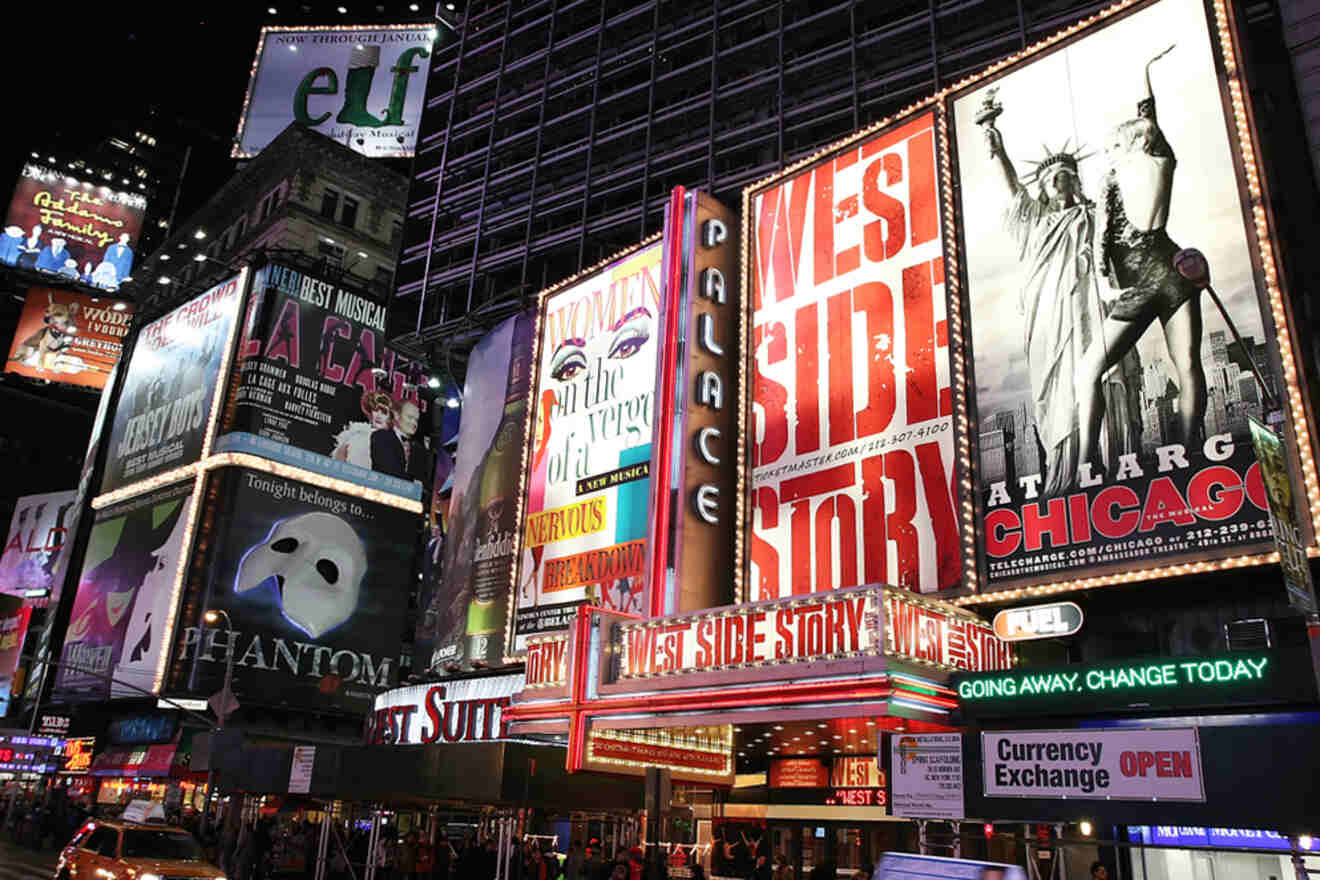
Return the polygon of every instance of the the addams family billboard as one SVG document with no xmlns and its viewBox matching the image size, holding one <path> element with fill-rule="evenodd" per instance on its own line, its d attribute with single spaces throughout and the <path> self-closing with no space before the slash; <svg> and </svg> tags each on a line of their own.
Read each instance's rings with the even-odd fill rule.
<svg viewBox="0 0 1320 880">
<path fill-rule="evenodd" d="M 131 275 L 137 242 L 146 209 L 146 198 L 141 194 L 115 189 L 96 181 L 81 179 L 42 164 L 26 163 L 13 192 L 0 238 L 0 263 L 30 269 L 109 290 L 115 290 Z"/>
</svg>

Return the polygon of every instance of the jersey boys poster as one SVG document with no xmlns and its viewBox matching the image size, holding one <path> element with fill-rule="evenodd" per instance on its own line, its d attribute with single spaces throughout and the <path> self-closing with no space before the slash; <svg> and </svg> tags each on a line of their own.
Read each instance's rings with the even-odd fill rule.
<svg viewBox="0 0 1320 880">
<path fill-rule="evenodd" d="M 954 445 L 934 112 L 925 112 L 859 141 L 803 171 L 752 194 L 749 260 L 752 325 L 752 480 L 750 601 L 879 582 L 928 593 L 958 585 L 960 552 L 952 492 Z"/>
<path fill-rule="evenodd" d="M 649 476 L 658 349 L 655 330 L 661 307 L 660 245 L 658 241 L 616 261 L 582 281 L 564 287 L 543 299 L 532 441 L 514 625 L 513 650 L 522 651 L 527 636 L 566 628 L 575 607 L 583 602 L 631 613 L 642 613 L 649 504 Z"/>
<path fill-rule="evenodd" d="M 22 597 L 26 594 L 41 595 L 38 591 L 46 590 L 44 602 L 58 601 L 67 559 L 65 552 L 73 519 L 76 490 L 18 497 L 3 549 L 0 553 L 0 594 Z"/>
<path fill-rule="evenodd" d="M 369 711 L 376 693 L 396 682 L 416 537 L 416 514 L 262 472 L 239 468 L 213 470 L 207 492 L 216 507 L 202 594 L 186 604 L 196 616 L 179 622 L 168 685 L 170 691 L 211 694 L 222 686 L 228 651 L 234 652 L 234 691 L 242 703 Z M 213 628 L 199 620 L 202 608 L 224 610 L 229 615 Z"/>
<path fill-rule="evenodd" d="M 1116 568 L 1267 550 L 1271 536 L 1266 499 L 1251 443 L 1248 420 L 1265 416 L 1283 395 L 1272 327 L 1263 317 L 1211 39 L 1201 0 L 1161 0 L 959 95 L 953 102 L 976 393 L 981 531 L 987 586 L 1054 580 Z M 1205 286 L 1206 269 L 1231 325 Z"/>
<path fill-rule="evenodd" d="M 422 609 L 414 647 L 414 667 L 438 670 L 463 664 L 499 665 L 503 658 L 519 506 L 517 502 L 523 460 L 535 314 L 528 311 L 505 320 L 475 346 L 468 361 L 463 400 L 469 401 L 460 424 L 448 514 L 449 531 L 440 565 L 423 564 Z"/>
<path fill-rule="evenodd" d="M 45 288 L 33 288 L 28 291 L 4 370 L 29 377 L 97 389 L 104 388 L 109 374 L 120 356 L 123 338 L 127 333 L 134 312 L 128 303 L 90 297 L 70 291 Z"/>
<path fill-rule="evenodd" d="M 166 632 L 191 500 L 192 484 L 190 480 L 98 511 L 92 529 L 64 643 L 56 688 L 61 699 L 100 701 L 112 696 L 139 696 L 152 688 Z"/>
<path fill-rule="evenodd" d="M 103 493 L 197 461 L 201 454 L 223 357 L 243 292 L 241 274 L 214 287 L 141 329 L 134 345 L 118 404 L 115 408 L 105 471 L 100 489 Z"/>
<path fill-rule="evenodd" d="M 418 499 L 422 482 L 426 482 L 430 456 L 418 431 L 423 406 L 416 387 L 425 380 L 422 363 L 404 358 L 385 345 L 386 307 L 343 288 L 279 264 L 269 264 L 255 273 L 237 359 L 240 378 L 232 430 L 216 442 L 216 451 L 247 451 L 331 476 Z"/>
</svg>

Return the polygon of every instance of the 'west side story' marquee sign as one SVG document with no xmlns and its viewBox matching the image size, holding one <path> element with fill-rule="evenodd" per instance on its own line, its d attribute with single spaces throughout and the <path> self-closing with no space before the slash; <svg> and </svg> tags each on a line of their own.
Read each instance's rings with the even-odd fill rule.
<svg viewBox="0 0 1320 880">
<path fill-rule="evenodd" d="M 929 600 L 895 588 L 871 586 L 728 607 L 697 614 L 626 623 L 619 626 L 620 680 L 691 674 L 792 663 L 824 662 L 882 654 L 902 662 L 914 662 L 948 671 L 1009 669 L 1013 660 L 1010 646 L 995 636 L 992 629 L 973 615 L 945 603 Z"/>
</svg>

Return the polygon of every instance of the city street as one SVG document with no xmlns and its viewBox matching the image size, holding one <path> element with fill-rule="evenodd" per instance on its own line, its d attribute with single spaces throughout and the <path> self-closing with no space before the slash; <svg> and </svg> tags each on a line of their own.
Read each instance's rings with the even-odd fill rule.
<svg viewBox="0 0 1320 880">
<path fill-rule="evenodd" d="M 58 853 L 53 850 L 39 852 L 17 845 L 6 837 L 0 837 L 0 880 L 50 880 L 54 874 L 54 868 Z"/>
</svg>

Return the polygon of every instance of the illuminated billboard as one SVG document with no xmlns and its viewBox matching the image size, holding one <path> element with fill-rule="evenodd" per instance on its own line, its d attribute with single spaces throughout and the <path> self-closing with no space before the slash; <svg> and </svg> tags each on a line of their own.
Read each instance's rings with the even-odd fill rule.
<svg viewBox="0 0 1320 880">
<path fill-rule="evenodd" d="M 567 628 L 576 607 L 584 602 L 626 613 L 643 613 L 647 546 L 650 529 L 649 503 L 654 401 L 659 353 L 656 328 L 662 306 L 661 243 L 655 240 L 542 294 L 533 386 L 530 454 L 510 646 L 515 653 L 524 650 L 528 636 Z"/>
<path fill-rule="evenodd" d="M 750 577 L 744 598 L 762 600 L 880 582 L 929 593 L 960 584 L 961 554 L 953 493 L 955 448 L 935 110 L 931 109 L 855 136 L 805 167 L 795 168 L 745 191 L 745 267 L 751 326 L 747 343 L 750 366 Z"/>
<path fill-rule="evenodd" d="M 1251 419 L 1278 423 L 1307 458 L 1304 483 L 1315 514 L 1317 491 L 1283 308 L 1228 24 L 1208 21 L 1201 0 L 1161 0 L 1109 11 L 1089 30 L 1080 26 L 955 91 L 951 96 L 968 319 L 976 433 L 970 438 L 975 469 L 974 514 L 963 521 L 978 533 L 980 589 L 990 591 L 1044 584 L 1065 588 L 1153 577 L 1265 559 L 1272 547 L 1268 502 L 1251 443 Z"/>
<path fill-rule="evenodd" d="M 117 190 L 94 180 L 84 180 L 46 166 L 31 163 L 24 165 L 8 209 L 4 229 L 0 231 L 0 263 L 34 270 L 114 291 L 131 275 L 137 242 L 146 209 L 146 199 L 141 194 Z"/>
<path fill-rule="evenodd" d="M 60 492 L 23 496 L 17 499 L 6 540 L 0 555 L 0 594 L 22 597 L 26 595 L 33 597 L 42 596 L 58 600 L 67 559 L 66 547 L 69 543 L 70 527 L 77 516 L 73 509 L 76 502 L 76 489 Z"/>
<path fill-rule="evenodd" d="M 67 290 L 48 288 L 31 288 L 27 293 L 4 371 L 30 377 L 102 390 L 122 350 L 122 339 L 126 335 L 133 316 L 132 307 L 127 303 L 90 297 Z"/>
<path fill-rule="evenodd" d="M 386 345 L 386 307 L 353 291 L 292 268 L 272 263 L 255 270 L 235 360 L 239 379 L 222 436 L 216 440 L 214 452 L 248 452 L 325 475 L 417 499 L 432 467 L 420 426 L 428 404 L 417 390 L 426 381 L 424 363 L 402 356 Z"/>
<path fill-rule="evenodd" d="M 431 56 L 438 32 L 436 25 L 399 25 L 366 27 L 263 27 L 232 153 L 233 158 L 253 158 L 292 123 L 309 127 L 368 157 L 412 157 L 417 136 Z"/>
<path fill-rule="evenodd" d="M 195 463 L 201 456 L 226 350 L 243 293 L 244 273 L 210 288 L 207 292 L 143 327 L 136 338 L 112 420 L 108 454 L 100 491 L 104 493 Z"/>
</svg>

